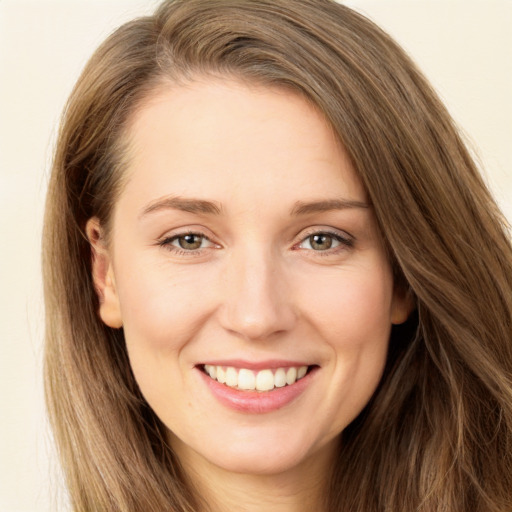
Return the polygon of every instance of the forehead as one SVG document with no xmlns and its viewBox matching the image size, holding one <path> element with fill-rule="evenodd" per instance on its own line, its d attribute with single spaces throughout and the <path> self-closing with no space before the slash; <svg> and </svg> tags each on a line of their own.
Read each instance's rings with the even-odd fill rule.
<svg viewBox="0 0 512 512">
<path fill-rule="evenodd" d="M 185 86 L 172 86 L 157 91 L 142 104 L 133 117 L 128 127 L 129 153 L 126 171 L 127 192 L 134 193 L 139 199 L 148 201 L 166 194 L 211 198 L 223 202 L 237 198 L 259 197 L 287 202 L 302 199 L 316 199 L 338 193 L 350 199 L 364 200 L 365 193 L 344 149 L 322 114 L 300 95 L 286 89 L 249 85 L 237 81 L 219 80 L 195 81 Z"/>
</svg>

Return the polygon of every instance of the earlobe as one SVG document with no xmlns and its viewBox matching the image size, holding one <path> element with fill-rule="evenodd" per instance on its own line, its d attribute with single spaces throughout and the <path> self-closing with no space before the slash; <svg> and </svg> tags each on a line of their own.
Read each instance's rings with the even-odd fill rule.
<svg viewBox="0 0 512 512">
<path fill-rule="evenodd" d="M 395 325 L 404 323 L 409 317 L 415 307 L 415 301 L 413 292 L 409 289 L 395 289 L 393 296 L 391 315 L 391 323 Z"/>
<path fill-rule="evenodd" d="M 98 219 L 95 217 L 89 219 L 86 225 L 86 234 L 91 246 L 91 264 L 93 281 L 99 300 L 99 314 L 103 322 L 110 327 L 115 328 L 119 328 L 123 325 L 119 301 L 115 283 L 115 278 L 110 253 L 104 239 L 102 228 Z"/>
</svg>

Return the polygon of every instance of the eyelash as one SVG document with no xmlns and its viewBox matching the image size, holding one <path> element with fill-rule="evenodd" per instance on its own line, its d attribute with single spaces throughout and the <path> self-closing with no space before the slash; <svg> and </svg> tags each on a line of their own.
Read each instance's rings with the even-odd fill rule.
<svg viewBox="0 0 512 512">
<path fill-rule="evenodd" d="M 304 249 L 312 252 L 317 256 L 323 257 L 342 252 L 354 246 L 354 238 L 348 235 L 341 235 L 339 232 L 330 230 L 313 230 L 305 235 L 300 241 L 293 246 L 292 250 L 301 250 L 300 246 L 313 237 L 322 235 L 331 237 L 341 245 L 324 250 Z M 201 237 L 201 241 L 209 242 L 213 247 L 217 246 L 213 241 L 204 234 L 200 232 L 187 231 L 187 232 L 176 234 L 172 236 L 163 238 L 162 240 L 158 241 L 158 245 L 175 254 L 181 256 L 191 257 L 196 256 L 200 256 L 206 248 L 191 249 L 187 250 L 173 245 L 174 242 L 187 236 Z"/>
<path fill-rule="evenodd" d="M 188 232 L 181 233 L 168 237 L 166 237 L 158 242 L 158 245 L 175 254 L 181 256 L 198 256 L 202 254 L 205 248 L 193 249 L 188 250 L 181 248 L 172 245 L 173 242 L 178 240 L 187 236 L 193 236 L 200 237 L 202 241 L 206 241 L 211 243 L 213 247 L 215 244 L 204 234 L 199 232 L 187 231 Z"/>
<path fill-rule="evenodd" d="M 305 249 L 312 252 L 317 256 L 325 257 L 345 251 L 354 247 L 354 238 L 347 234 L 342 234 L 337 231 L 327 229 L 321 230 L 316 229 L 306 233 L 299 243 L 294 245 L 294 250 L 301 250 L 300 246 L 308 240 L 315 236 L 319 236 L 321 235 L 328 236 L 341 244 L 336 247 L 323 250 Z"/>
</svg>

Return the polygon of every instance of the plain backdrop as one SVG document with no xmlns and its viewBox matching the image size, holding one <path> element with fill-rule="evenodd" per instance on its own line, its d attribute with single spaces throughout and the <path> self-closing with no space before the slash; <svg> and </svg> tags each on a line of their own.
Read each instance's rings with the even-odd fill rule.
<svg viewBox="0 0 512 512">
<path fill-rule="evenodd" d="M 45 191 L 56 130 L 61 110 L 75 80 L 91 52 L 116 26 L 133 17 L 151 12 L 157 2 L 138 0 L 0 0 L 0 512 L 63 510 L 67 508 L 57 492 L 62 486 L 44 410 L 41 373 L 44 311 L 42 301 L 40 270 L 40 242 Z M 486 178 L 508 218 L 512 220 L 512 175 L 511 154 L 512 132 L 512 0 L 352 0 L 345 3 L 363 12 L 391 33 L 413 57 L 439 92 L 482 163 Z"/>
</svg>

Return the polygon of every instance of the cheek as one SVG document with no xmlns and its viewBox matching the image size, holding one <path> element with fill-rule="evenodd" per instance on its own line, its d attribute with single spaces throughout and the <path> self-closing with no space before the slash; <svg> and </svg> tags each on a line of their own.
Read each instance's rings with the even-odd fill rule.
<svg viewBox="0 0 512 512">
<path fill-rule="evenodd" d="M 348 269 L 334 273 L 325 283 L 322 293 L 311 294 L 307 295 L 309 316 L 310 324 L 320 338 L 319 342 L 328 348 L 328 355 L 325 360 L 328 374 L 329 386 L 317 398 L 333 405 L 329 419 L 329 435 L 335 435 L 344 429 L 361 411 L 370 399 L 379 383 L 386 361 L 391 325 L 392 279 L 385 263 L 366 271 L 359 269 Z"/>
<path fill-rule="evenodd" d="M 139 261 L 131 262 L 125 260 L 120 268 L 116 270 L 116 281 L 119 280 L 118 291 L 125 333 L 128 344 L 133 340 L 147 345 L 156 350 L 164 352 L 178 350 L 187 340 L 213 306 L 205 300 L 203 279 L 200 272 L 191 272 L 187 269 L 182 270 L 154 261 L 147 262 L 140 257 Z M 133 268 L 142 270 L 134 274 Z"/>
<path fill-rule="evenodd" d="M 149 404 L 165 423 L 175 427 L 173 411 L 177 409 L 183 411 L 192 409 L 187 388 L 188 369 L 184 364 L 185 348 L 193 345 L 195 334 L 200 328 L 208 314 L 209 307 L 204 300 L 200 300 L 203 280 L 196 273 L 193 279 L 191 273 L 181 272 L 174 268 L 171 274 L 170 269 L 154 261 L 149 262 L 134 258 L 130 261 L 125 258 L 122 263 L 116 270 L 116 282 L 121 308 L 126 345 L 131 367 L 140 390 Z M 134 274 L 132 269 L 142 269 Z"/>
<path fill-rule="evenodd" d="M 309 304 L 303 308 L 308 312 L 309 320 L 326 339 L 333 348 L 357 349 L 387 342 L 391 326 L 391 308 L 393 292 L 392 277 L 386 263 L 375 266 L 337 270 L 319 280 L 317 275 L 314 294 L 305 286 L 301 294 L 304 302 Z"/>
<path fill-rule="evenodd" d="M 184 365 L 184 348 L 193 345 L 195 336 L 212 309 L 201 292 L 204 287 L 204 279 L 196 272 L 186 272 L 155 261 L 149 261 L 141 255 L 123 259 L 115 269 L 116 283 L 121 309 L 127 350 L 133 373 L 141 391 L 154 410 L 159 412 L 167 410 L 169 403 L 178 401 L 180 407 L 188 407 L 182 398 L 186 396 L 183 386 L 185 377 L 188 373 Z"/>
</svg>

